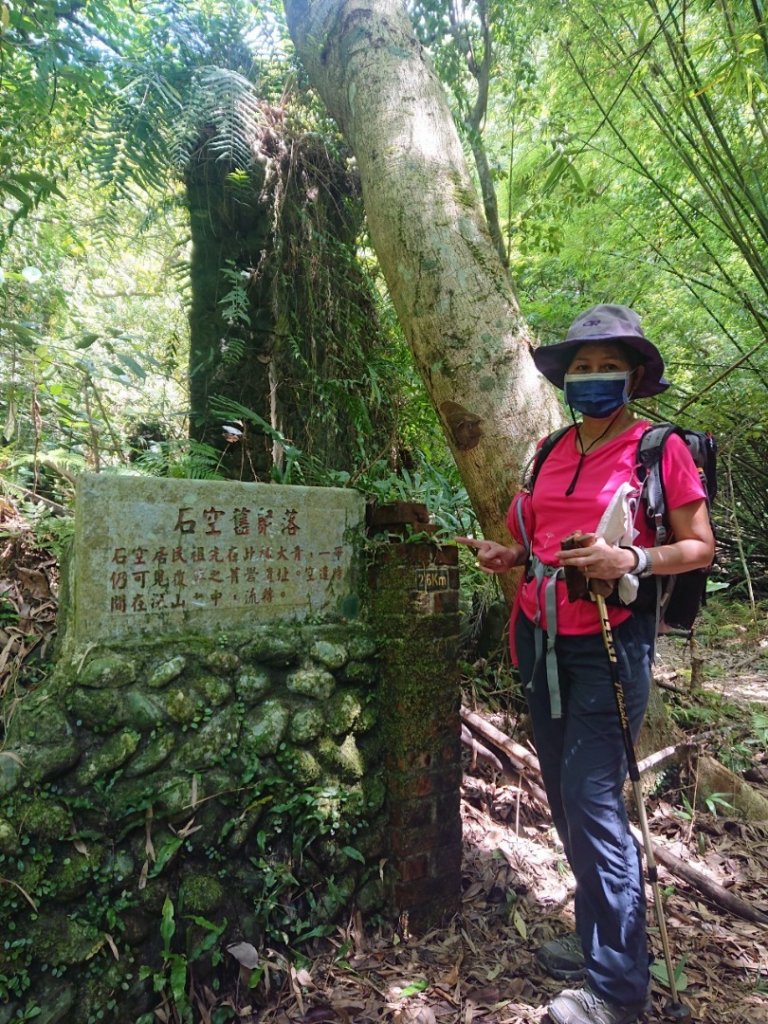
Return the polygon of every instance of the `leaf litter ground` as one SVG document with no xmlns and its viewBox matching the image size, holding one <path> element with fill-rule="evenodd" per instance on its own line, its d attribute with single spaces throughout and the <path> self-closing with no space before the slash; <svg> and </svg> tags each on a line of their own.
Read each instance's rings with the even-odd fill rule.
<svg viewBox="0 0 768 1024">
<path fill-rule="evenodd" d="M 317 958 L 284 988 L 271 1007 L 243 1017 L 247 1021 L 365 1024 L 384 1021 L 394 1024 L 548 1024 L 545 1005 L 565 984 L 549 978 L 538 966 L 534 953 L 542 943 L 572 928 L 573 879 L 548 818 L 516 785 L 498 785 L 488 770 L 466 763 L 462 796 L 464 840 L 462 911 L 445 927 L 403 941 L 394 925 L 370 937 L 355 921 L 339 935 L 334 954 Z M 659 873 L 674 964 L 679 975 L 680 996 L 696 1024 L 768 1024 L 768 927 L 734 917 L 660 866 Z M 685 817 L 667 799 L 650 797 L 646 806 L 653 839 L 719 884 L 768 914 L 768 823 L 748 824 L 723 815 L 697 812 Z M 716 659 L 716 670 L 703 687 L 743 702 L 744 713 L 768 713 L 767 644 L 763 638 L 746 637 L 737 630 L 732 640 L 706 652 L 707 664 Z M 688 680 L 678 644 L 662 641 L 658 675 L 670 685 Z M 668 990 L 654 978 L 652 1011 L 645 1019 L 648 1024 L 663 1023 Z M 653 910 L 649 906 L 649 936 L 661 980 L 664 960 Z M 760 769 L 766 768 L 764 750 L 756 756 L 757 787 L 768 796 Z M 506 723 L 496 715 L 493 723 L 503 729 Z"/>
</svg>

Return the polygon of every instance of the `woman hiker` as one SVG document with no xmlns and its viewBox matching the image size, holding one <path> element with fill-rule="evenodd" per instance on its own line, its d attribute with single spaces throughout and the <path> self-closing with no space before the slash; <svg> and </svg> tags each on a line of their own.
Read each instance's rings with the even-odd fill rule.
<svg viewBox="0 0 768 1024">
<path fill-rule="evenodd" d="M 655 598 L 631 603 L 641 577 L 677 574 L 712 564 L 714 545 L 703 486 L 684 440 L 670 435 L 661 456 L 671 542 L 658 546 L 641 504 L 637 462 L 638 441 L 649 423 L 633 414 L 629 400 L 652 396 L 668 388 L 661 354 L 643 333 L 637 313 L 622 305 L 596 305 L 575 319 L 563 342 L 538 348 L 532 355 L 539 371 L 563 393 L 574 420 L 541 464 L 532 493 L 522 492 L 513 500 L 508 519 L 513 545 L 457 538 L 475 549 L 481 569 L 494 575 L 528 563 L 513 609 L 510 639 L 526 692 L 538 756 L 554 822 L 576 881 L 575 900 L 576 934 L 546 944 L 538 953 L 542 965 L 561 980 L 585 979 L 584 987 L 564 989 L 546 1008 L 553 1024 L 633 1024 L 651 1007 L 645 896 L 640 854 L 630 834 L 623 795 L 627 761 L 597 606 L 588 596 L 570 601 L 564 571 L 581 573 L 587 580 L 612 581 L 621 598 L 608 606 L 633 739 L 639 733 L 647 705 L 656 630 Z M 597 532 L 602 517 L 622 484 L 625 508 L 638 510 L 621 545 Z M 575 535 L 575 546 L 562 543 Z"/>
</svg>

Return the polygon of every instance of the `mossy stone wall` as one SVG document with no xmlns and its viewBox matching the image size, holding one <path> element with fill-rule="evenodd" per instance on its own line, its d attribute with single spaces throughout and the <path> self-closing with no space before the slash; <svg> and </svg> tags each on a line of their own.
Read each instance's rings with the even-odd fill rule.
<svg viewBox="0 0 768 1024">
<path fill-rule="evenodd" d="M 211 985 L 226 984 L 229 957 L 214 971 L 215 954 L 231 942 L 295 944 L 315 928 L 320 935 L 340 912 L 355 904 L 368 915 L 383 910 L 386 898 L 377 867 L 387 848 L 378 646 L 372 630 L 361 623 L 283 624 L 215 638 L 188 637 L 89 649 L 58 665 L 49 682 L 6 709 L 7 727 L 0 767 L 0 1024 L 40 1008 L 39 1022 L 137 1021 L 159 1003 L 152 987 L 168 965 L 169 948 L 162 935 L 163 922 L 171 912 L 185 956 L 207 936 L 217 939 L 201 962 Z"/>
</svg>

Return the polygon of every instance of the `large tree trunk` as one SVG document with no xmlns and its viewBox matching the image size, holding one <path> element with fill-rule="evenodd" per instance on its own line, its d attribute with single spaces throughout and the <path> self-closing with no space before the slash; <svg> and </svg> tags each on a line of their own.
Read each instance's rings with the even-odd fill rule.
<svg viewBox="0 0 768 1024">
<path fill-rule="evenodd" d="M 301 129 L 296 113 L 262 105 L 263 121 L 252 126 L 250 142 L 253 158 L 246 171 L 221 157 L 205 131 L 185 171 L 192 240 L 190 335 L 190 436 L 223 452 L 219 467 L 237 479 L 268 479 L 273 472 L 288 472 L 283 437 L 304 454 L 305 468 L 313 461 L 326 469 L 348 469 L 360 455 L 359 438 L 363 434 L 371 457 L 390 444 L 394 421 L 391 402 L 383 401 L 367 409 L 366 363 L 381 352 L 387 340 L 377 318 L 375 300 L 356 255 L 356 241 L 364 215 L 357 181 L 344 154 L 315 133 Z M 232 403 L 254 414 L 250 419 Z"/>
<path fill-rule="evenodd" d="M 266 366 L 271 357 L 273 330 L 269 298 L 251 295 L 250 326 L 228 324 L 220 299 L 234 286 L 222 276 L 224 271 L 252 267 L 269 242 L 270 212 L 258 199 L 264 173 L 257 163 L 252 173 L 262 178 L 250 182 L 249 203 L 238 202 L 226 185 L 231 168 L 202 151 L 191 160 L 186 170 L 186 190 L 192 240 L 189 379 L 190 389 L 190 437 L 222 451 L 220 468 L 236 479 L 268 478 L 271 466 L 271 442 L 259 430 L 249 430 L 240 444 L 227 445 L 222 429 L 223 421 L 210 407 L 214 395 L 237 401 L 269 420 L 270 384 Z"/>
<path fill-rule="evenodd" d="M 503 515 L 536 439 L 562 422 L 556 394 L 537 373 L 529 354 L 530 337 L 507 275 L 493 246 L 442 88 L 428 63 L 400 0 L 285 0 L 290 31 L 311 79 L 340 126 L 358 161 L 371 237 L 399 317 L 432 400 L 442 420 L 449 443 L 486 537 L 507 539 Z"/>
</svg>

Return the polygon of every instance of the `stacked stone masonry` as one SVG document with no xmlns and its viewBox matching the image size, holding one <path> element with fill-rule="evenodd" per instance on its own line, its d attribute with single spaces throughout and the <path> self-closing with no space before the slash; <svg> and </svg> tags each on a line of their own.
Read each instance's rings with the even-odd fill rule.
<svg viewBox="0 0 768 1024">
<path fill-rule="evenodd" d="M 218 557 L 243 565 L 247 507 L 258 505 L 249 491 L 222 503 L 206 482 L 198 516 L 194 483 L 173 492 L 173 516 L 155 507 L 165 492 L 143 496 L 152 527 L 152 553 L 211 561 L 204 580 L 183 599 L 198 602 L 192 611 L 153 609 L 138 591 L 162 582 L 133 563 L 147 553 L 122 538 L 136 487 L 122 480 L 114 492 L 102 481 L 87 484 L 88 501 L 109 495 L 108 515 L 90 514 L 80 541 L 94 567 L 96 547 L 105 553 L 93 588 L 80 579 L 71 596 L 74 620 L 53 673 L 38 689 L 5 701 L 0 767 L 0 1024 L 33 1017 L 41 1024 L 144 1024 L 152 1019 L 174 958 L 202 948 L 194 964 L 195 977 L 224 988 L 237 985 L 239 964 L 220 952 L 235 941 L 283 948 L 314 932 L 321 936 L 357 908 L 365 921 L 395 921 L 407 912 L 412 930 L 428 928 L 459 909 L 461 873 L 458 572 L 456 549 L 389 536 L 367 548 L 368 579 L 363 579 L 358 504 L 349 494 L 308 495 L 309 489 L 268 488 L 258 507 L 301 511 L 274 515 L 270 521 L 277 532 L 305 531 L 300 545 L 251 546 L 249 569 L 230 573 L 231 590 L 220 588 Z M 308 544 L 309 535 L 329 518 L 341 508 L 333 543 Z M 264 576 L 257 604 L 238 586 Z M 301 599 L 310 573 L 319 585 L 311 605 Z M 118 604 L 131 585 L 131 616 Z M 193 522 L 201 543 L 187 550 Z M 184 540 L 171 550 L 166 528 Z M 233 536 L 221 546 L 225 523 Z M 314 520 L 302 511 L 314 503 Z"/>
<path fill-rule="evenodd" d="M 200 916 L 222 930 L 221 943 L 243 940 L 261 948 L 305 914 L 304 927 L 325 925 L 352 904 L 368 915 L 384 911 L 385 896 L 376 866 L 387 851 L 378 682 L 378 642 L 366 626 L 347 623 L 327 625 L 279 625 L 237 636 L 94 649 L 76 663 L 60 663 L 50 682 L 21 701 L 9 721 L 0 769 L 0 923 L 0 1023 L 36 1006 L 64 1008 L 56 1019 L 84 1023 L 115 1002 L 111 1020 L 133 1022 L 157 1004 L 150 981 L 140 979 L 140 965 L 161 962 L 159 921 L 167 897 L 178 916 Z M 264 875 L 270 863 L 276 868 L 287 851 L 278 829 L 300 845 L 301 862 L 294 865 L 297 884 L 275 889 L 271 917 L 264 907 Z M 301 892 L 314 893 L 315 908 L 301 907 Z"/>
</svg>

